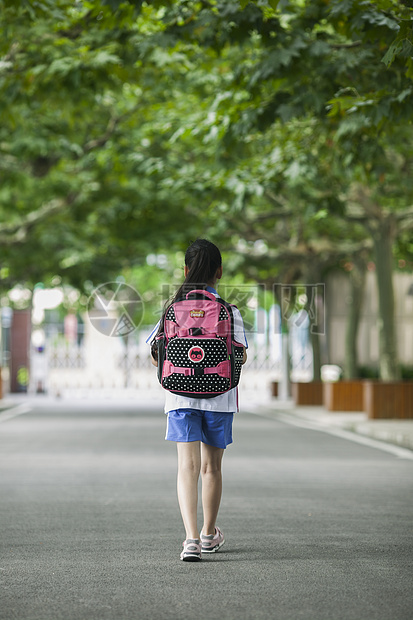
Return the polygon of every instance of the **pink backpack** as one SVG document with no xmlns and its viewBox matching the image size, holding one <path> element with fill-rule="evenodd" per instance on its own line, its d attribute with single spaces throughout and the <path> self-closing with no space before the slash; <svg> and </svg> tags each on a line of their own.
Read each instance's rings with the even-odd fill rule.
<svg viewBox="0 0 413 620">
<path fill-rule="evenodd" d="M 158 353 L 158 379 L 165 389 L 175 394 L 196 398 L 211 398 L 224 393 L 239 384 L 243 357 L 243 346 L 234 340 L 234 321 L 232 309 L 235 307 L 205 290 L 192 290 L 184 298 L 176 301 L 167 308 L 164 318 L 163 331 L 156 338 Z"/>
</svg>

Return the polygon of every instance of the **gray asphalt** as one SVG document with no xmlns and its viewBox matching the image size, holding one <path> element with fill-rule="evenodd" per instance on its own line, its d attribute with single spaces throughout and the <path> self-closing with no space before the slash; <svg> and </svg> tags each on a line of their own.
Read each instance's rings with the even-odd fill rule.
<svg viewBox="0 0 413 620">
<path fill-rule="evenodd" d="M 178 561 L 184 536 L 175 493 L 175 445 L 164 441 L 165 419 L 159 409 L 145 410 L 123 404 L 94 407 L 86 404 L 43 404 L 28 413 L 0 423 L 0 616 L 1 620 L 160 620 L 164 619 L 391 620 L 413 620 L 413 529 L 413 462 L 323 433 L 294 427 L 280 421 L 246 413 L 238 414 L 234 428 L 234 444 L 228 448 L 224 461 L 224 494 L 219 523 L 228 541 L 220 552 L 196 564 Z"/>
</svg>

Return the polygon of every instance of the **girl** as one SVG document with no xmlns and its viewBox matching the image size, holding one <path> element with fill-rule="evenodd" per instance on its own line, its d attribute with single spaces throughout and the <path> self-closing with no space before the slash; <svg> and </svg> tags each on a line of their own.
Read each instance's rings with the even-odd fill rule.
<svg viewBox="0 0 413 620">
<path fill-rule="evenodd" d="M 186 537 L 180 559 L 184 561 L 201 561 L 201 553 L 215 553 L 225 542 L 223 533 L 216 524 L 222 493 L 222 483 L 221 464 L 225 448 L 232 442 L 232 425 L 234 412 L 238 410 L 237 387 L 223 394 L 209 399 L 201 399 L 175 395 L 167 391 L 166 396 L 165 411 L 168 417 L 166 439 L 177 443 L 178 463 L 177 489 L 179 505 L 186 533 Z M 184 272 L 185 280 L 174 296 L 172 303 L 191 290 L 203 288 L 217 296 L 216 286 L 223 273 L 221 254 L 216 245 L 205 239 L 197 239 L 186 251 Z M 248 359 L 246 353 L 247 343 L 242 318 L 238 310 L 233 308 L 235 340 L 244 346 L 243 363 Z M 198 483 L 200 473 L 202 482 L 203 527 L 199 533 L 197 522 Z M 154 366 L 158 365 L 156 348 L 154 336 L 162 330 L 163 320 L 161 320 L 146 341 L 151 343 L 151 359 Z"/>
</svg>

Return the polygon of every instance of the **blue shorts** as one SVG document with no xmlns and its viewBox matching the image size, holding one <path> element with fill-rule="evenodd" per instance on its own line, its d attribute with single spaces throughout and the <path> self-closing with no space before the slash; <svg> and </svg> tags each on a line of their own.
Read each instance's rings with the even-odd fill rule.
<svg viewBox="0 0 413 620">
<path fill-rule="evenodd" d="M 212 446 L 225 449 L 232 441 L 232 431 L 233 413 L 188 409 L 179 408 L 168 412 L 166 440 L 178 442 L 188 442 L 199 441 Z"/>
</svg>

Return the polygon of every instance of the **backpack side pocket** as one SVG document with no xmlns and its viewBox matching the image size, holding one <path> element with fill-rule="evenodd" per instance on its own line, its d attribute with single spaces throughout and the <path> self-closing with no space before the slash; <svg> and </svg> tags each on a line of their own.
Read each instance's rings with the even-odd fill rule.
<svg viewBox="0 0 413 620">
<path fill-rule="evenodd" d="M 239 343 L 232 341 L 231 346 L 232 351 L 231 352 L 231 373 L 233 381 L 231 387 L 235 387 L 239 384 L 243 362 L 244 350 L 244 346 Z"/>
<path fill-rule="evenodd" d="M 165 334 L 161 333 L 156 339 L 156 343 L 158 355 L 158 360 L 157 373 L 159 382 L 162 386 L 162 375 L 165 357 Z"/>
</svg>

